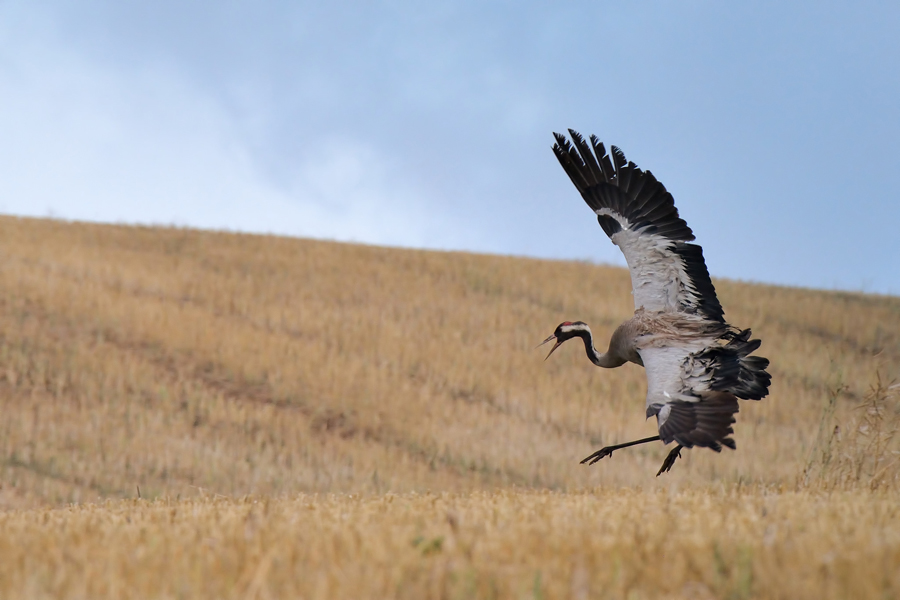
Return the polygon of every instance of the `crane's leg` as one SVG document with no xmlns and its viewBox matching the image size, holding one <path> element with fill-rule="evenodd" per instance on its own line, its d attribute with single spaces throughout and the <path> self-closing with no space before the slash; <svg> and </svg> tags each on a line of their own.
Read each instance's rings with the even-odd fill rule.
<svg viewBox="0 0 900 600">
<path fill-rule="evenodd" d="M 659 435 L 630 442 L 612 446 L 608 446 L 601 449 L 582 460 L 580 464 L 588 463 L 588 465 L 592 465 L 603 458 L 611 455 L 613 451 L 623 448 L 659 440 L 661 439 Z"/>
<path fill-rule="evenodd" d="M 664 461 L 660 469 L 657 474 L 657 477 L 663 473 L 668 472 L 675 463 L 676 459 L 680 457 L 680 453 L 683 447 L 682 445 L 677 445 L 669 454 Z"/>
</svg>

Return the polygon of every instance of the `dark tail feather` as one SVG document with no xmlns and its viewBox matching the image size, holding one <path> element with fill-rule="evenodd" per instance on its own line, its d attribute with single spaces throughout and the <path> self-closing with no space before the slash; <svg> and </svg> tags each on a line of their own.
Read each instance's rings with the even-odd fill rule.
<svg viewBox="0 0 900 600">
<path fill-rule="evenodd" d="M 740 332 L 725 348 L 733 347 L 739 361 L 740 368 L 737 382 L 730 391 L 740 398 L 754 400 L 760 400 L 768 394 L 768 388 L 771 382 L 771 375 L 765 371 L 770 362 L 767 358 L 749 355 L 760 347 L 761 341 L 757 339 L 750 340 L 751 330 L 747 329 Z"/>
<path fill-rule="evenodd" d="M 705 353 L 712 363 L 713 377 L 712 390 L 729 392 L 742 399 L 759 400 L 767 396 L 772 377 L 765 370 L 769 364 L 769 359 L 750 355 L 760 347 L 761 341 L 757 339 L 750 339 L 751 330 L 747 329 L 737 333 L 728 333 L 728 344 L 708 349 Z"/>
<path fill-rule="evenodd" d="M 753 400 L 759 400 L 768 395 L 768 389 L 771 382 L 771 375 L 765 371 L 769 364 L 769 360 L 762 357 L 751 356 L 741 359 L 741 368 L 738 385 L 734 387 L 733 393 L 741 398 Z"/>
</svg>

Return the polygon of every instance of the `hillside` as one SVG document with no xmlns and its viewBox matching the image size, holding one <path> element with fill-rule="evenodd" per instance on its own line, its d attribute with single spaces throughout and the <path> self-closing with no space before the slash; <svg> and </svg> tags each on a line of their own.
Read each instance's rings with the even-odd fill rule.
<svg viewBox="0 0 900 600">
<path fill-rule="evenodd" d="M 655 423 L 643 419 L 644 373 L 632 364 L 609 372 L 590 365 L 578 343 L 567 344 L 544 363 L 546 348 L 534 349 L 563 320 L 585 320 L 604 343 L 615 326 L 633 313 L 626 270 L 584 263 L 384 248 L 317 241 L 175 229 L 98 225 L 0 217 L 0 483 L 0 507 L 38 516 L 43 508 L 124 498 L 203 501 L 217 496 L 281 498 L 280 511 L 295 494 L 336 493 L 458 493 L 462 499 L 519 489 L 526 504 L 550 489 L 565 503 L 591 493 L 607 495 L 625 487 L 651 505 L 664 495 L 745 488 L 797 494 L 815 504 L 815 491 L 844 490 L 849 519 L 873 488 L 895 507 L 900 480 L 898 440 L 889 433 L 900 421 L 896 383 L 900 378 L 900 299 L 715 281 L 728 320 L 763 339 L 761 354 L 771 359 L 772 394 L 762 402 L 743 402 L 736 427 L 737 451 L 687 450 L 669 475 L 654 476 L 668 449 L 657 443 L 620 451 L 590 468 L 578 461 L 600 446 L 655 434 Z M 886 516 L 881 512 L 866 522 L 882 531 Z M 48 533 L 36 525 L 29 541 Z"/>
</svg>

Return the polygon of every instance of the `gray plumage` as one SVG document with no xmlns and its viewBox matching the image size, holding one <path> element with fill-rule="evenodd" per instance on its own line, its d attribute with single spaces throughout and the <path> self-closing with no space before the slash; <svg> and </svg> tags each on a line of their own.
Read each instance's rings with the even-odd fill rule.
<svg viewBox="0 0 900 600">
<path fill-rule="evenodd" d="M 629 361 L 645 367 L 647 378 L 646 416 L 656 416 L 660 436 L 605 448 L 582 460 L 591 464 L 620 448 L 657 439 L 677 443 L 659 473 L 669 470 L 683 447 L 701 446 L 720 451 L 723 445 L 734 449 L 733 432 L 734 414 L 739 411 L 737 398 L 759 400 L 767 395 L 771 377 L 766 371 L 769 360 L 751 355 L 762 342 L 750 339 L 750 330 L 739 330 L 726 323 L 699 245 L 689 243 L 695 236 L 679 215 L 671 195 L 652 174 L 625 160 L 624 154 L 614 145 L 607 156 L 604 145 L 592 135 L 590 147 L 578 133 L 571 130 L 572 143 L 558 133 L 553 151 L 612 242 L 622 249 L 631 275 L 635 308 L 634 316 L 614 330 L 607 352 L 601 354 L 594 348 L 591 330 L 584 322 L 563 322 L 544 343 L 556 339 L 552 352 L 566 340 L 580 336 L 591 361 L 598 366 L 612 369 Z"/>
</svg>

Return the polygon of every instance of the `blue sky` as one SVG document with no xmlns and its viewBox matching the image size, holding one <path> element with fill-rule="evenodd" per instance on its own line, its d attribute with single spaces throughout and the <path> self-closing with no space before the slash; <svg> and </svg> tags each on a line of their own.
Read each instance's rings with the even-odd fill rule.
<svg viewBox="0 0 900 600">
<path fill-rule="evenodd" d="M 609 3 L 467 2 L 53 2 L 0 0 L 0 213 L 118 222 L 169 224 L 294 235 L 395 245 L 623 263 L 550 153 L 551 132 L 573 128 L 621 147 L 628 158 L 663 180 L 699 240 L 713 276 L 805 286 L 900 294 L 900 4 L 855 2 L 740 3 L 702 2 Z"/>
</svg>

